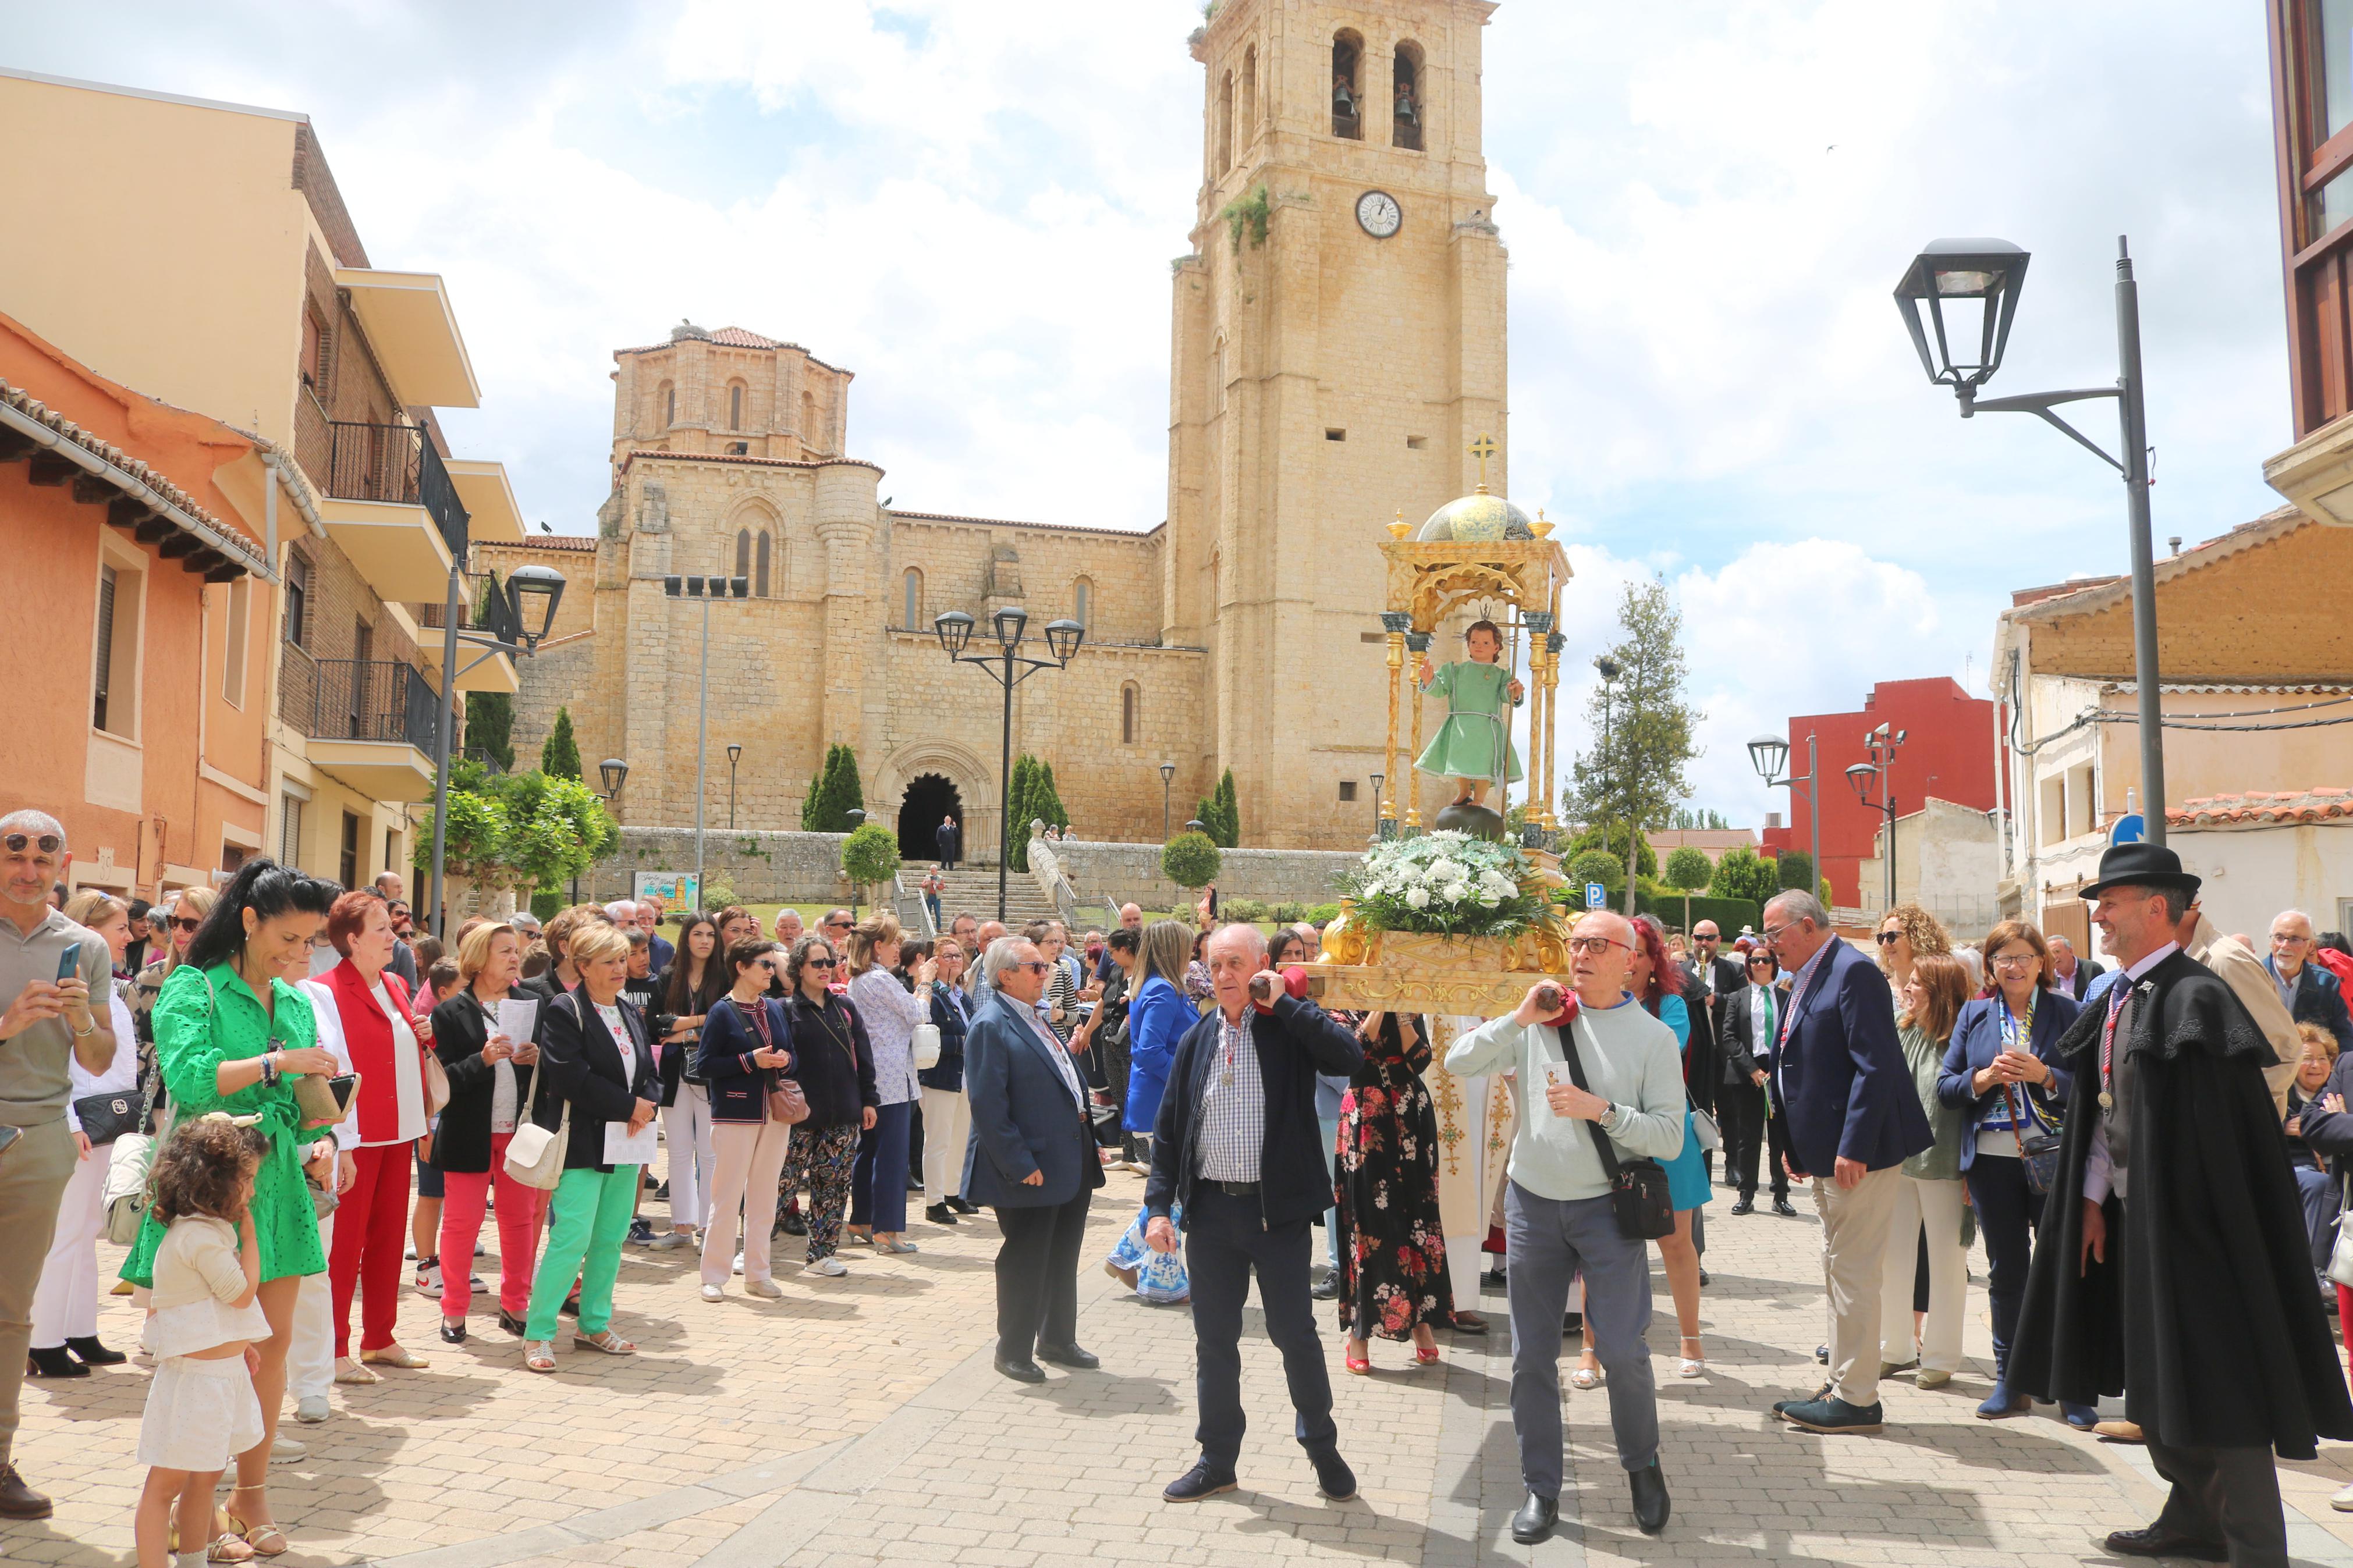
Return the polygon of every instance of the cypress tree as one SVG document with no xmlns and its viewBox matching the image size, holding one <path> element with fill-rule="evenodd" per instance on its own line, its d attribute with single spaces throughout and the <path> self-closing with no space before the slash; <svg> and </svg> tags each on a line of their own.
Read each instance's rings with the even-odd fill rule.
<svg viewBox="0 0 2353 1568">
<path fill-rule="evenodd" d="M 1026 752 L 1017 754 L 1010 774 L 1005 813 L 1005 844 L 1010 854 L 1010 865 L 1015 870 L 1029 870 L 1027 849 L 1029 822 L 1038 813 L 1032 807 L 1036 791 L 1038 760 Z"/>
<path fill-rule="evenodd" d="M 1033 808 L 1030 814 L 1060 831 L 1069 827 L 1069 816 L 1060 798 L 1050 763 L 1041 761 L 1033 780 Z"/>
<path fill-rule="evenodd" d="M 849 831 L 852 825 L 848 814 L 853 808 L 862 807 L 862 788 L 852 747 L 838 742 L 829 746 L 819 773 L 803 804 L 801 825 L 805 831 L 843 833 Z"/>
<path fill-rule="evenodd" d="M 466 751 L 492 762 L 501 773 L 512 773 L 515 756 L 512 737 L 513 695 L 503 692 L 472 692 L 466 695 L 465 727 Z"/>
<path fill-rule="evenodd" d="M 581 760 L 567 708 L 560 706 L 554 722 L 543 745 L 541 759 L 541 771 L 548 776 L 581 780 L 583 776 Z"/>
</svg>

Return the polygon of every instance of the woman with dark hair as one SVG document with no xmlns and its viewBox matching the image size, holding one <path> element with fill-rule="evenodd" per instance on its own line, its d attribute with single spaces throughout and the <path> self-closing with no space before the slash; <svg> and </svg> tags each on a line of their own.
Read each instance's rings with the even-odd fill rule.
<svg viewBox="0 0 2353 1568">
<path fill-rule="evenodd" d="M 790 1142 L 792 1125 L 773 1119 L 769 1100 L 791 1068 L 790 1031 L 784 1005 L 766 994 L 784 964 L 777 943 L 759 937 L 735 945 L 725 956 L 734 984 L 711 1010 L 698 1046 L 696 1068 L 710 1089 L 715 1157 L 711 1216 L 702 1247 L 700 1295 L 706 1302 L 722 1300 L 735 1245 L 739 1207 L 744 1226 L 741 1265 L 746 1294 L 770 1300 L 784 1296 L 771 1277 L 771 1247 L 780 1177 Z"/>
<path fill-rule="evenodd" d="M 1420 1016 L 1375 1012 L 1356 1026 L 1366 1061 L 1347 1081 L 1339 1118 L 1335 1234 L 1338 1238 L 1338 1321 L 1346 1337 L 1343 1362 L 1351 1373 L 1369 1373 L 1369 1336 L 1412 1341 L 1418 1366 L 1439 1361 L 1432 1327 L 1451 1324 L 1455 1313 L 1438 1204 L 1438 1131 L 1433 1100 L 1421 1078 L 1432 1061 L 1427 1022 Z"/>
<path fill-rule="evenodd" d="M 877 1123 L 875 1063 L 865 1026 L 855 1008 L 828 987 L 839 961 L 830 942 L 812 932 L 795 944 L 785 974 L 792 994 L 787 1009 L 797 1076 L 811 1110 L 808 1118 L 794 1128 L 780 1186 L 786 1194 L 807 1188 L 811 1200 L 805 1218 L 808 1271 L 827 1277 L 841 1277 L 849 1271 L 836 1254 L 862 1132 Z"/>
<path fill-rule="evenodd" d="M 306 1161 L 323 1186 L 335 1183 L 334 1141 L 307 1129 L 294 1093 L 295 1076 L 335 1073 L 334 1055 L 319 1047 L 312 1005 L 291 983 L 307 971 L 311 941 L 334 898 L 332 887 L 265 858 L 246 862 L 221 894 L 161 989 L 152 1018 L 158 1066 L 180 1121 L 218 1110 L 259 1116 L 270 1147 L 256 1175 L 249 1208 L 258 1244 L 261 1281 L 258 1295 L 270 1335 L 254 1346 L 259 1360 L 252 1380 L 264 1418 L 264 1438 L 237 1457 L 237 1480 L 229 1510 L 234 1527 L 263 1557 L 282 1554 L 290 1544 L 272 1519 L 266 1486 L 286 1380 L 286 1360 L 301 1279 L 326 1270 L 317 1217 L 303 1177 Z M 153 1287 L 153 1258 L 165 1229 L 151 1210 L 122 1266 L 121 1276 L 137 1286 Z"/>
<path fill-rule="evenodd" d="M 2032 924 L 2013 919 L 1996 924 L 1985 941 L 1989 994 L 1967 1002 L 1955 1024 L 1936 1088 L 1939 1100 L 1966 1113 L 1959 1163 L 1990 1259 L 1989 1294 L 1996 1372 L 1995 1389 L 1975 1412 L 1989 1421 L 2029 1412 L 2031 1398 L 2010 1389 L 2005 1378 L 2044 1203 L 2027 1179 L 2021 1136 L 2058 1131 L 2070 1093 L 2072 1077 L 2057 1054 L 2057 1043 L 2079 1013 L 2078 1003 L 2057 989 L 2045 938 Z M 2068 1424 L 2087 1430 L 2097 1423 L 2095 1406 L 2062 1405 Z"/>
<path fill-rule="evenodd" d="M 1700 1331 L 1700 1299 L 1704 1280 L 1695 1236 L 1699 1209 L 1710 1200 L 1710 1184 L 1687 1099 L 1682 1148 L 1665 1165 L 1675 1221 L 1675 1232 L 1656 1241 L 1672 1291 L 1683 1340 L 1677 1375 L 1699 1378 L 1707 1373 Z M 1628 979 L 1636 1001 L 1673 1032 L 1680 1050 L 1688 1051 L 1692 1037 L 1691 1014 L 1679 987 L 1683 971 L 1667 958 L 1663 928 L 1654 917 L 1645 914 L 1633 918 L 1636 938 Z M 1584 1326 L 1582 1355 L 1570 1381 L 1579 1388 L 1593 1388 L 1604 1379 L 1589 1321 Z"/>
<path fill-rule="evenodd" d="M 1910 961 L 1897 1020 L 1903 1050 L 1935 1137 L 1933 1145 L 1905 1161 L 1891 1222 L 1883 1278 L 1882 1364 L 1898 1370 L 1916 1363 L 1916 1385 L 1932 1389 L 1948 1384 L 1961 1355 L 1969 1222 L 1959 1158 L 1968 1119 L 1957 1108 L 1942 1103 L 1936 1090 L 1944 1055 L 1960 1014 L 1969 1000 L 1969 970 L 1948 952 L 1920 952 Z"/>
<path fill-rule="evenodd" d="M 682 921 L 671 963 L 657 981 L 656 1054 L 660 1085 L 660 1115 L 668 1153 L 668 1186 L 672 1228 L 647 1244 L 655 1250 L 693 1245 L 696 1231 L 709 1224 L 711 1180 L 716 1165 L 709 1086 L 696 1067 L 700 1033 L 712 1006 L 729 992 L 728 966 L 718 952 L 719 923 L 710 915 L 697 913 Z"/>
</svg>

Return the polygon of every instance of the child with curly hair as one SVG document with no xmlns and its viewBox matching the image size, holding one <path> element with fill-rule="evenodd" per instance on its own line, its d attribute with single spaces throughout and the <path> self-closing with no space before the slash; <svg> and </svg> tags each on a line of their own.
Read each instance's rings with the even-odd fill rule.
<svg viewBox="0 0 2353 1568">
<path fill-rule="evenodd" d="M 155 1161 L 152 1213 L 168 1229 L 154 1257 L 152 1309 L 142 1340 L 158 1363 L 143 1415 L 136 1458 L 152 1467 L 135 1513 L 134 1531 L 139 1568 L 164 1568 L 176 1553 L 179 1562 L 248 1562 L 255 1549 L 234 1533 L 218 1534 L 203 1552 L 177 1551 L 177 1542 L 206 1540 L 212 1531 L 214 1489 L 233 1457 L 266 1440 L 262 1414 L 250 1377 L 259 1359 L 252 1346 L 271 1331 L 256 1300 L 262 1264 L 249 1206 L 258 1171 L 269 1145 L 252 1118 L 213 1112 L 181 1124 Z"/>
</svg>

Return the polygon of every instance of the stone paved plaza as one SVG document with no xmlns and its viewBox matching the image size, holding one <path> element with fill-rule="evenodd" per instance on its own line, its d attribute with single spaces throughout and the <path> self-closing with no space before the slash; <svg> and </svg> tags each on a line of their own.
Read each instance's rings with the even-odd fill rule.
<svg viewBox="0 0 2353 1568">
<path fill-rule="evenodd" d="M 1372 1377 L 1345 1376 L 1336 1335 L 1328 1342 L 1343 1437 L 1363 1494 L 1346 1504 L 1321 1500 L 1291 1433 L 1279 1363 L 1262 1336 L 1243 1344 L 1251 1421 L 1238 1491 L 1190 1508 L 1164 1504 L 1157 1493 L 1192 1458 L 1192 1357 L 1187 1316 L 1126 1297 L 1096 1264 L 1141 1197 L 1141 1178 L 1115 1172 L 1100 1200 L 1081 1293 L 1081 1334 L 1104 1368 L 1021 1387 L 991 1370 L 993 1225 L 984 1216 L 948 1231 L 916 1221 L 921 1256 L 884 1259 L 851 1248 L 851 1276 L 828 1281 L 782 1268 L 783 1301 L 700 1301 L 687 1253 L 628 1253 L 616 1323 L 643 1352 L 621 1362 L 565 1349 L 555 1376 L 531 1376 L 478 1297 L 475 1338 L 455 1350 L 438 1342 L 436 1305 L 410 1293 L 403 1305 L 401 1337 L 433 1366 L 336 1393 L 333 1420 L 290 1430 L 311 1445 L 311 1458 L 276 1471 L 279 1512 L 295 1544 L 282 1563 L 452 1568 L 605 1563 L 640 1568 L 945 1563 L 1007 1568 L 1267 1562 L 1821 1563 L 2053 1565 L 2107 1561 L 2099 1534 L 2151 1519 L 2160 1494 L 2143 1451 L 2079 1437 L 2048 1411 L 1996 1425 L 1971 1417 L 1989 1373 L 1980 1252 L 1973 1258 L 1968 1367 L 1945 1392 L 1890 1385 L 1886 1436 L 1832 1439 L 1797 1434 L 1768 1415 L 1770 1401 L 1810 1389 L 1821 1325 L 1816 1222 L 1712 1211 L 1707 1380 L 1673 1377 L 1674 1328 L 1661 1275 L 1653 1330 L 1674 1519 L 1662 1539 L 1635 1532 L 1609 1441 L 1605 1392 L 1568 1394 L 1570 1484 L 1560 1534 L 1536 1549 L 1514 1545 L 1504 1526 L 1518 1497 L 1500 1293 L 1485 1302 L 1498 1331 L 1447 1343 L 1443 1367 L 1412 1373 L 1404 1347 L 1376 1343 Z M 77 1382 L 28 1382 L 18 1457 L 31 1481 L 58 1499 L 53 1521 L 0 1524 L 0 1549 L 16 1562 L 127 1563 L 144 1373 L 124 1366 Z M 2353 1565 L 2353 1517 L 2332 1514 L 2327 1497 L 2353 1475 L 2351 1444 L 2282 1470 L 2296 1561 Z M 127 1299 L 106 1300 L 101 1337 L 128 1346 L 138 1324 Z"/>
</svg>

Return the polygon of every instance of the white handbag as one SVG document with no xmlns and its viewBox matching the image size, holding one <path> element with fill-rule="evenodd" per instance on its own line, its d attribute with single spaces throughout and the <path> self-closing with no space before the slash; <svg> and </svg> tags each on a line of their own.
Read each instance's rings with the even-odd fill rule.
<svg viewBox="0 0 2353 1568">
<path fill-rule="evenodd" d="M 542 1191 L 554 1191 L 561 1183 L 568 1144 L 570 1100 L 565 1100 L 557 1129 L 551 1131 L 529 1118 L 512 1134 L 504 1159 L 505 1173 L 517 1183 Z M 569 1010 L 577 1020 L 577 1003 Z M 559 997 L 556 1005 L 570 998 Z"/>
<path fill-rule="evenodd" d="M 912 1033 L 910 1046 L 913 1067 L 919 1070 L 928 1069 L 937 1065 L 942 1052 L 942 1038 L 940 1029 L 935 1024 L 925 1022 L 915 1026 Z"/>
<path fill-rule="evenodd" d="M 2337 1221 L 2337 1233 L 2333 1244 L 2327 1276 L 2332 1282 L 2353 1288 L 2353 1229 L 2348 1229 L 2348 1221 L 2353 1221 L 2353 1173 L 2349 1173 L 2340 1196 L 2340 1214 Z"/>
</svg>

